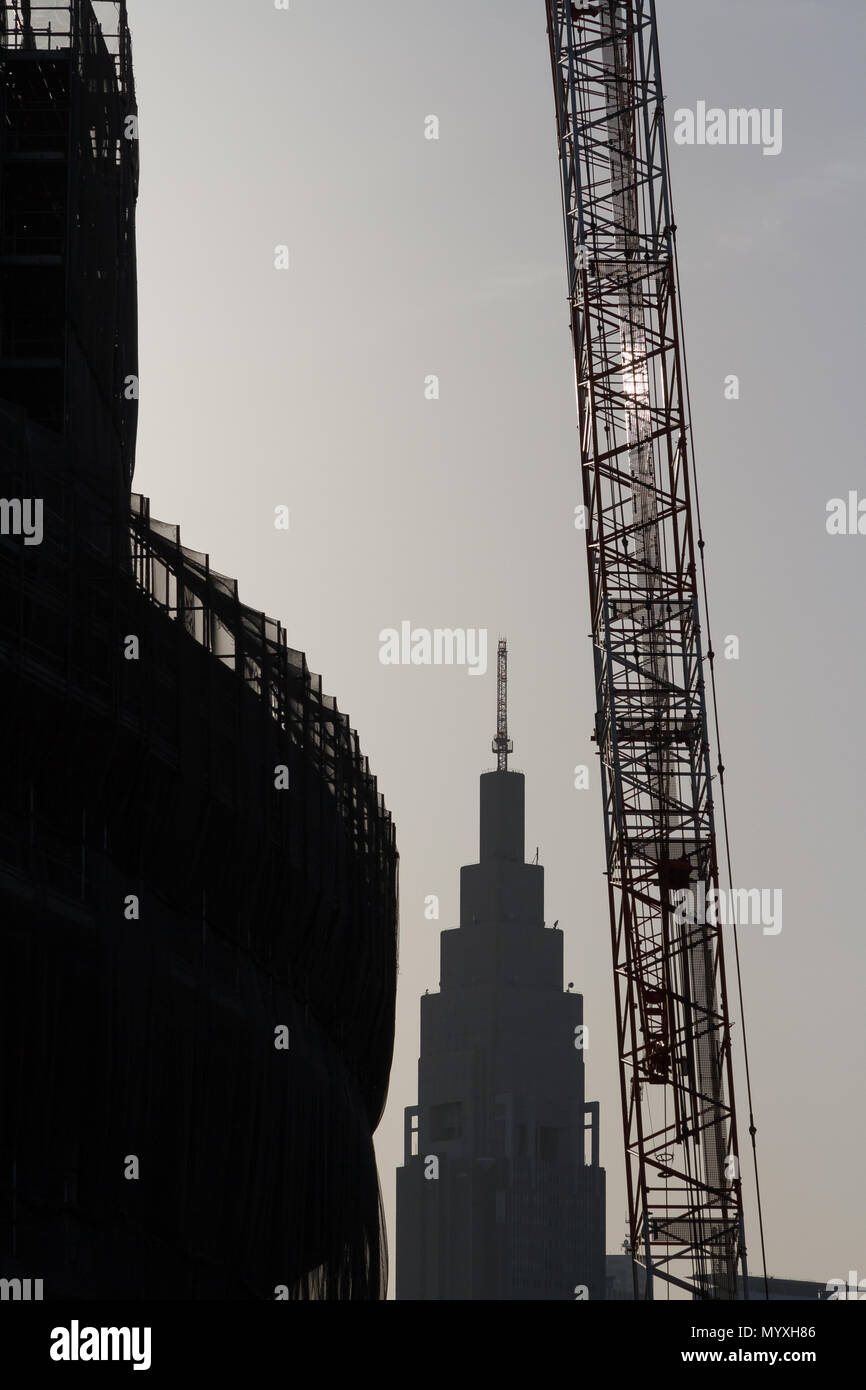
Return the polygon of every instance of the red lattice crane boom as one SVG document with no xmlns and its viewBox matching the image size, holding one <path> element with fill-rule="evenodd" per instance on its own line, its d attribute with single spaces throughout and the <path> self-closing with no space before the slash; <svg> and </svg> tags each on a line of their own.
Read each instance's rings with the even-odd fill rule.
<svg viewBox="0 0 866 1390">
<path fill-rule="evenodd" d="M 645 1267 L 647 1298 L 661 1278 L 699 1298 L 736 1299 L 745 1256 L 729 1017 L 721 926 L 691 920 L 688 903 L 719 887 L 705 672 L 713 653 L 705 649 L 696 551 L 704 546 L 697 526 L 686 384 L 654 0 L 547 1 L 547 20 L 555 95 L 576 384 L 583 504 L 595 664 L 597 742 L 601 766 L 631 1244 L 635 1266 Z"/>
</svg>

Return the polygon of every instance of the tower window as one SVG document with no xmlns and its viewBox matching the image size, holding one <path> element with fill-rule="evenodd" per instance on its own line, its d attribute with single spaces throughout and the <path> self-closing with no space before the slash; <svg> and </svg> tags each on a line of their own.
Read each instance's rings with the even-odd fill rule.
<svg viewBox="0 0 866 1390">
<path fill-rule="evenodd" d="M 560 1132 L 557 1128 L 545 1126 L 539 1126 L 537 1133 L 537 1153 L 540 1160 L 552 1162 L 558 1157 Z"/>
</svg>

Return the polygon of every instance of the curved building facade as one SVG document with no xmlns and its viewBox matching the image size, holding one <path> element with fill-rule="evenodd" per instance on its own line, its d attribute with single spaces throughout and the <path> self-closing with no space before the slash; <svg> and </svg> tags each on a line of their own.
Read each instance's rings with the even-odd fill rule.
<svg viewBox="0 0 866 1390">
<path fill-rule="evenodd" d="M 137 391 L 134 209 L 137 186 L 135 95 L 124 5 L 117 36 L 103 33 L 87 0 L 53 6 L 50 27 L 36 7 L 0 2 L 0 760 L 0 1278 L 41 1281 L 44 1298 L 279 1299 L 384 1297 L 386 1256 L 372 1135 L 384 1108 L 393 1044 L 397 941 L 397 858 L 394 827 L 350 724 L 275 621 L 241 604 L 236 582 L 211 570 L 207 556 L 182 547 L 177 529 L 152 519 L 147 499 L 131 494 Z"/>
</svg>

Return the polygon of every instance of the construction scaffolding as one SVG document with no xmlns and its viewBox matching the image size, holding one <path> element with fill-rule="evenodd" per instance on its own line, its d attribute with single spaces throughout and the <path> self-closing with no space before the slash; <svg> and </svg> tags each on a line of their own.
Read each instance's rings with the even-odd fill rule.
<svg viewBox="0 0 866 1390">
<path fill-rule="evenodd" d="M 125 5 L 100 7 L 113 13 L 115 28 L 104 33 L 88 0 L 65 4 L 31 6 L 0 0 L 0 331 L 0 398 L 22 404 L 32 420 L 66 436 L 75 448 L 78 475 L 92 469 L 91 482 L 115 490 L 119 511 L 128 497 L 133 468 L 139 391 L 138 386 L 135 215 L 139 165 L 136 97 Z"/>
</svg>

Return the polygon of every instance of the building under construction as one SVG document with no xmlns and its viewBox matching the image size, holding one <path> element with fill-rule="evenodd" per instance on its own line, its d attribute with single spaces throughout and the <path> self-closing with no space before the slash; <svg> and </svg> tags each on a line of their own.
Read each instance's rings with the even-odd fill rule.
<svg viewBox="0 0 866 1390">
<path fill-rule="evenodd" d="M 505 647 L 499 643 L 497 769 L 480 776 L 480 862 L 461 869 L 460 927 L 441 933 L 441 991 L 422 997 L 418 1104 L 405 1111 L 404 1165 L 397 1173 L 397 1298 L 401 1300 L 599 1300 L 605 1297 L 605 1173 L 599 1163 L 599 1104 L 585 1101 L 583 998 L 563 985 L 563 932 L 544 923 L 544 869 L 524 856 L 524 776 L 508 768 Z"/>
<path fill-rule="evenodd" d="M 352 728 L 276 622 L 240 604 L 236 582 L 215 572 L 131 492 L 137 413 L 135 210 L 138 176 L 136 102 L 125 6 L 0 2 L 0 761 L 0 1276 L 43 1280 L 45 1298 L 375 1298 L 385 1295 L 385 1250 L 372 1135 L 384 1106 L 393 1042 L 397 923 L 397 858 L 393 826 Z"/>
</svg>

